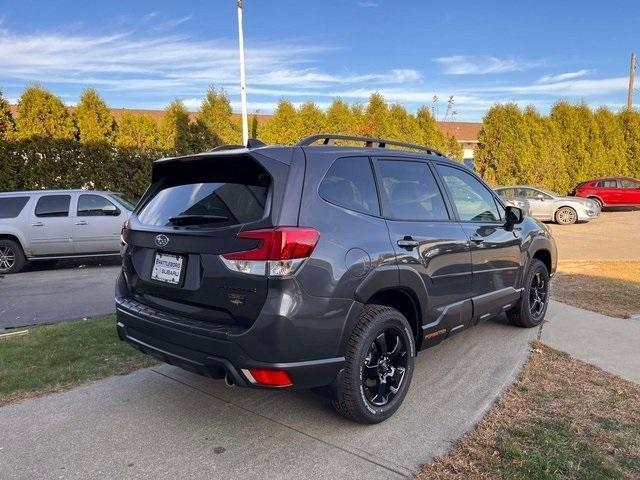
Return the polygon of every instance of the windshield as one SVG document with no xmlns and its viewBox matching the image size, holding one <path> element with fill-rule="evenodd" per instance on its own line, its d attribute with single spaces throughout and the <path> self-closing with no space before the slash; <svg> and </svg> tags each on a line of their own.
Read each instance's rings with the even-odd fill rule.
<svg viewBox="0 0 640 480">
<path fill-rule="evenodd" d="M 109 194 L 110 197 L 114 199 L 124 207 L 128 210 L 133 211 L 137 202 L 135 201 L 130 200 L 126 197 L 125 197 L 121 194 Z"/>
</svg>

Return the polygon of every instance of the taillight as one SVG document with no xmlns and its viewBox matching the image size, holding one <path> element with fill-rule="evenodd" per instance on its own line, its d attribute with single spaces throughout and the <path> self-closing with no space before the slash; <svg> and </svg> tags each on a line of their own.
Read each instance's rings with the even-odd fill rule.
<svg viewBox="0 0 640 480">
<path fill-rule="evenodd" d="M 292 275 L 313 251 L 319 238 L 319 234 L 314 228 L 290 227 L 279 227 L 279 228 L 245 231 L 238 233 L 237 238 L 254 239 L 260 241 L 255 249 L 229 253 L 222 255 L 222 259 L 226 266 L 232 270 L 249 274 L 276 276 Z"/>
<path fill-rule="evenodd" d="M 256 368 L 242 369 L 242 371 L 250 382 L 257 385 L 275 387 L 288 387 L 293 385 L 292 381 L 289 375 L 286 371 L 282 370 L 258 369 Z"/>
</svg>

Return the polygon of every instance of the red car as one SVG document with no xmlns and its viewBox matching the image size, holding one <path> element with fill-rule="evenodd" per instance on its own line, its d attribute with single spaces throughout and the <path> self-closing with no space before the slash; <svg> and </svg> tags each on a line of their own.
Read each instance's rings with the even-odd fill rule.
<svg viewBox="0 0 640 480">
<path fill-rule="evenodd" d="M 627 206 L 640 207 L 640 180 L 628 177 L 608 177 L 590 180 L 577 185 L 574 191 L 574 196 L 589 198 L 599 203 L 601 207 L 618 207 Z"/>
</svg>

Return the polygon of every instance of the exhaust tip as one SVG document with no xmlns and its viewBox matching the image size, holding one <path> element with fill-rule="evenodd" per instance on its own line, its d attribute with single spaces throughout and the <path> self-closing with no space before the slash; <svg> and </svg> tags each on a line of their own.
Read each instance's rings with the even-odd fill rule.
<svg viewBox="0 0 640 480">
<path fill-rule="evenodd" d="M 232 387 L 235 386 L 235 382 L 232 376 L 227 372 L 226 371 L 224 378 L 225 383 L 228 387 Z"/>
</svg>

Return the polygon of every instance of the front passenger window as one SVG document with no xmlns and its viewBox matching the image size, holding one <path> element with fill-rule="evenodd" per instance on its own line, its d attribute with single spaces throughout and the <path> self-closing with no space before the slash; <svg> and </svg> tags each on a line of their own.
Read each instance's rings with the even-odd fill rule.
<svg viewBox="0 0 640 480">
<path fill-rule="evenodd" d="M 93 216 L 104 216 L 108 214 L 102 208 L 111 206 L 115 208 L 114 212 L 119 210 L 115 205 L 100 195 L 90 194 L 81 194 L 78 201 L 77 214 L 78 217 Z"/>
<path fill-rule="evenodd" d="M 438 164 L 437 168 L 444 181 L 450 194 L 452 200 L 457 210 L 461 221 L 484 222 L 498 222 L 502 220 L 496 202 L 492 193 L 480 182 L 473 176 L 468 173 L 456 168 Z"/>
</svg>

